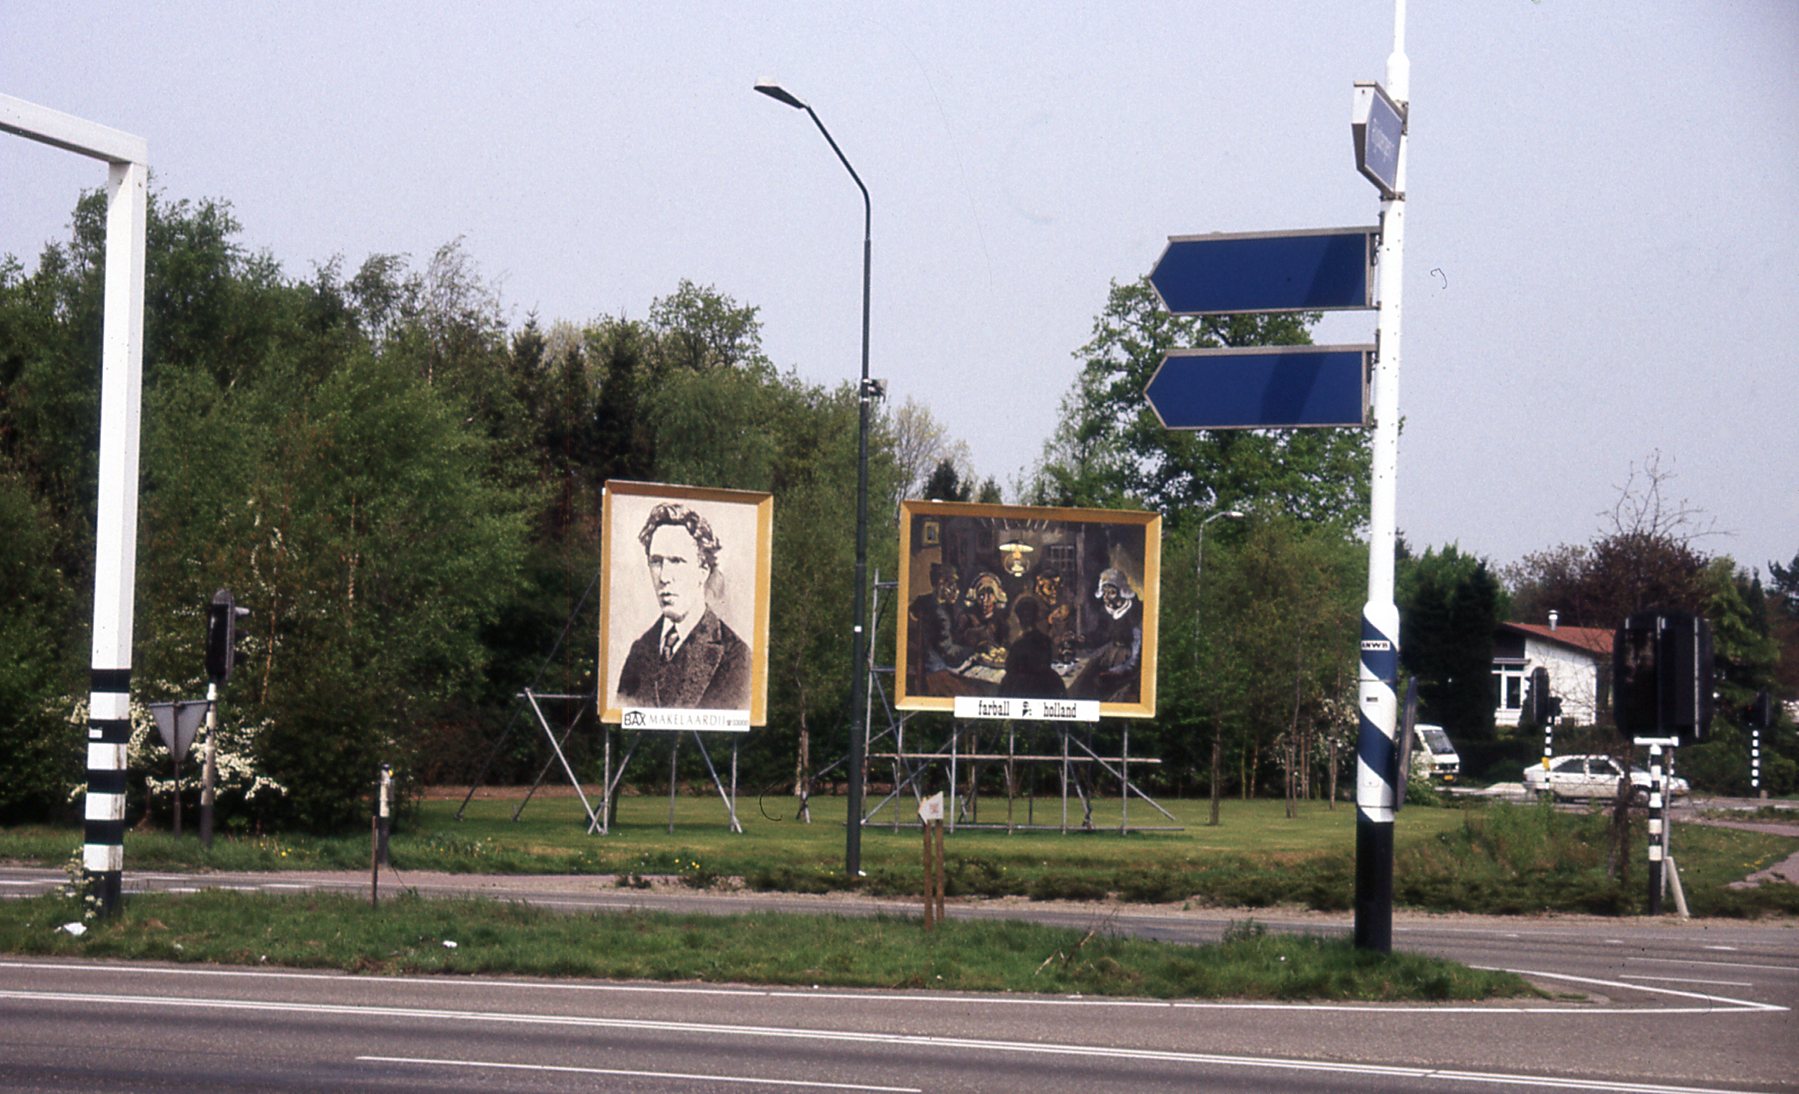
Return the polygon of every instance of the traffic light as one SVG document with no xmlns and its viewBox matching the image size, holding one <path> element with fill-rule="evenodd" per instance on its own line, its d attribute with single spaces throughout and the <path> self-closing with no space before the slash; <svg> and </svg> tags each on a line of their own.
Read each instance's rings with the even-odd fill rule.
<svg viewBox="0 0 1799 1094">
<path fill-rule="evenodd" d="M 1614 717 L 1621 731 L 1633 736 L 1676 737 L 1686 744 L 1703 737 L 1712 716 L 1713 653 L 1710 627 L 1704 619 L 1685 612 L 1651 610 L 1631 615 L 1615 634 L 1613 655 Z"/>
<path fill-rule="evenodd" d="M 1772 702 L 1769 692 L 1763 690 L 1758 693 L 1755 699 L 1751 702 L 1747 711 L 1746 724 L 1751 727 L 1763 729 L 1772 728 L 1774 724 Z"/>
<path fill-rule="evenodd" d="M 1545 725 L 1556 712 L 1553 704 L 1548 671 L 1545 667 L 1538 666 L 1531 674 L 1529 693 L 1533 723 L 1537 725 Z"/>
<path fill-rule="evenodd" d="M 239 634 L 237 626 L 239 621 L 250 614 L 249 609 L 237 606 L 231 591 L 221 588 L 214 595 L 208 607 L 206 650 L 206 668 L 208 676 L 215 684 L 224 685 L 232 670 L 246 656 L 237 647 Z"/>
</svg>

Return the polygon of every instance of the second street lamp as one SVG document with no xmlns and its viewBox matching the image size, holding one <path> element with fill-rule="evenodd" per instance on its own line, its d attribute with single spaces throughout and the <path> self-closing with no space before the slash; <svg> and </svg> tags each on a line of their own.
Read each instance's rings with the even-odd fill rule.
<svg viewBox="0 0 1799 1094">
<path fill-rule="evenodd" d="M 765 82 L 755 85 L 755 90 L 781 103 L 806 112 L 861 192 L 865 209 L 863 260 L 861 365 L 858 393 L 859 417 L 857 475 L 857 517 L 852 618 L 852 677 L 848 807 L 846 846 L 846 873 L 852 878 L 860 875 L 860 843 L 864 755 L 868 724 L 868 638 L 865 627 L 868 544 L 868 442 L 871 402 L 882 394 L 882 384 L 869 378 L 869 319 L 872 210 L 867 188 L 811 107 L 775 83 Z"/>
</svg>

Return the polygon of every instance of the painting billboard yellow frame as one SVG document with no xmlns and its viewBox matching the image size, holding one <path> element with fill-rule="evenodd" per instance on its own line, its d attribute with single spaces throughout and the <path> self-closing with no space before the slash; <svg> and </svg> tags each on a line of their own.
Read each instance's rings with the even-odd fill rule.
<svg viewBox="0 0 1799 1094">
<path fill-rule="evenodd" d="M 896 657 L 896 707 L 908 710 L 953 710 L 957 695 L 1006 695 L 1099 700 L 1101 716 L 1154 717 L 1162 517 L 1150 512 L 978 504 L 909 500 L 901 504 L 899 591 L 900 615 Z"/>
<path fill-rule="evenodd" d="M 706 519 L 718 542 L 717 563 L 706 582 L 706 604 L 729 631 L 748 645 L 749 675 L 748 726 L 766 725 L 773 498 L 768 493 L 610 480 L 602 488 L 600 561 L 602 588 L 598 666 L 598 702 L 602 722 L 624 723 L 626 706 L 620 699 L 619 682 L 634 646 L 661 624 L 661 610 L 639 536 L 651 511 L 664 502 L 682 505 Z"/>
</svg>

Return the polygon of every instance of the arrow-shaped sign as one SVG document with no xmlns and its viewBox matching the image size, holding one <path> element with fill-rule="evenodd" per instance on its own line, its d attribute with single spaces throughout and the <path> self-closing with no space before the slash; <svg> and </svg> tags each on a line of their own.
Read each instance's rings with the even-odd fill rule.
<svg viewBox="0 0 1799 1094">
<path fill-rule="evenodd" d="M 1166 429 L 1202 429 L 1289 428 L 1366 425 L 1368 404 L 1368 368 L 1373 346 L 1279 346 L 1273 347 L 1179 350 L 1169 352 L 1145 388 L 1145 396 Z"/>
<path fill-rule="evenodd" d="M 1167 308 L 1171 313 L 1184 315 L 1363 309 L 1372 308 L 1372 266 L 1376 228 L 1311 229 L 1299 232 L 1227 234 L 1171 237 L 1149 278 Z"/>
</svg>

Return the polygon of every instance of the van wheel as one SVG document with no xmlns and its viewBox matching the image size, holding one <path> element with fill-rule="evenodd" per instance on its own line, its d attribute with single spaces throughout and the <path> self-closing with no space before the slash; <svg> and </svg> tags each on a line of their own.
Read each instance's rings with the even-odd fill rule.
<svg viewBox="0 0 1799 1094">
<path fill-rule="evenodd" d="M 1647 788 L 1637 787 L 1632 790 L 1631 800 L 1634 805 L 1641 806 L 1647 806 L 1650 796 Z"/>
</svg>

